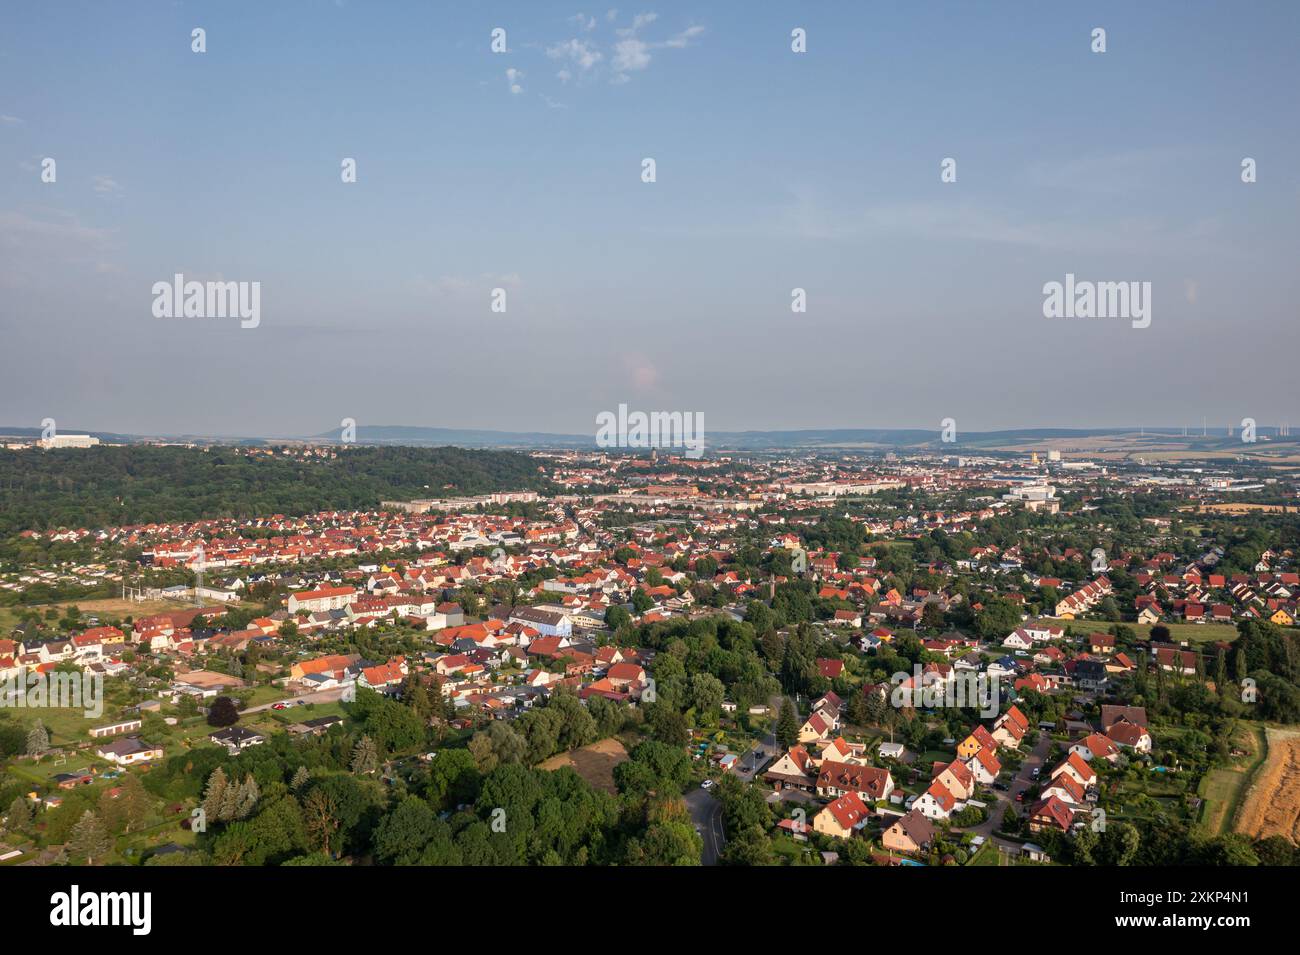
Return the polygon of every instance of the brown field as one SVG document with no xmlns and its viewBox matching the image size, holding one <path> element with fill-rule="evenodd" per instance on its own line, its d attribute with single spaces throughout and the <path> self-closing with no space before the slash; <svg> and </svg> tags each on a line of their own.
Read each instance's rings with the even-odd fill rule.
<svg viewBox="0 0 1300 955">
<path fill-rule="evenodd" d="M 1059 437 L 1054 438 L 1022 437 L 983 446 L 988 450 L 1027 455 L 1035 450 L 1044 458 L 1047 451 L 1059 451 L 1065 460 L 1080 457 L 1101 461 L 1130 461 L 1142 458 L 1149 461 L 1235 460 L 1239 457 L 1280 468 L 1300 463 L 1300 455 L 1292 442 L 1284 442 L 1276 445 L 1267 440 L 1253 445 L 1197 446 L 1199 436 L 1192 432 L 1186 437 L 1175 435 L 1131 432 L 1102 435 Z"/>
<path fill-rule="evenodd" d="M 1200 505 L 1196 509 L 1191 508 L 1181 509 L 1188 511 L 1195 510 L 1196 513 L 1235 514 L 1245 514 L 1254 511 L 1286 513 L 1295 509 L 1284 505 L 1255 504 L 1247 503 Z"/>
<path fill-rule="evenodd" d="M 1300 844 L 1300 730 L 1279 730 L 1270 727 L 1266 730 L 1269 750 L 1268 755 L 1249 791 L 1234 826 L 1236 831 L 1258 839 L 1280 834 L 1295 844 Z"/>
<path fill-rule="evenodd" d="M 629 759 L 627 751 L 618 739 L 608 738 L 578 749 L 552 757 L 541 764 L 540 769 L 551 771 L 567 766 L 571 767 L 593 788 L 612 794 L 617 793 L 613 773 L 614 767 Z"/>
<path fill-rule="evenodd" d="M 136 617 L 145 616 L 163 611 L 182 609 L 191 605 L 187 602 L 175 600 L 151 600 L 137 601 L 118 598 L 67 601 L 55 605 L 61 607 L 76 605 L 84 615 L 119 617 L 131 616 Z"/>
<path fill-rule="evenodd" d="M 46 604 L 16 605 L 0 609 L 0 629 L 16 626 L 27 613 L 34 613 L 41 617 L 50 606 L 61 609 L 74 605 L 86 616 L 93 616 L 105 620 L 120 620 L 130 616 L 134 619 L 169 610 L 183 609 L 192 605 L 185 601 L 169 600 L 147 600 L 138 602 L 116 598 L 70 600 Z"/>
</svg>

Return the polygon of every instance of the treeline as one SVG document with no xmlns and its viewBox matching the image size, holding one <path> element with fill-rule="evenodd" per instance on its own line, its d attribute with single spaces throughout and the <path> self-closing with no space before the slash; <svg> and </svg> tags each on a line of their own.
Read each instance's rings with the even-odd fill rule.
<svg viewBox="0 0 1300 955">
<path fill-rule="evenodd" d="M 322 509 L 374 508 L 381 500 L 480 494 L 496 490 L 543 490 L 547 486 L 534 461 L 518 452 L 450 448 L 359 447 L 342 450 L 333 459 L 247 453 L 234 447 L 190 448 L 135 445 L 83 449 L 0 451 L 0 538 L 28 529 L 87 528 L 152 522 L 310 513 Z"/>
<path fill-rule="evenodd" d="M 1191 866 L 1294 866 L 1300 863 L 1300 851 L 1281 835 L 1256 840 L 1238 832 L 1208 837 L 1194 832 L 1187 823 L 1163 812 L 1157 812 L 1150 817 L 1111 823 L 1100 834 L 1085 827 L 1068 837 L 1056 831 L 1035 834 L 1034 839 L 1046 848 L 1056 862 L 1076 866 L 1139 866 L 1152 867 Z"/>
<path fill-rule="evenodd" d="M 682 748 L 653 741 L 641 742 L 615 771 L 617 794 L 596 790 L 568 767 L 553 772 L 532 768 L 530 747 L 550 748 L 538 738 L 512 748 L 496 736 L 493 747 L 441 747 L 430 760 L 408 761 L 402 770 L 387 761 L 412 742 L 406 706 L 363 692 L 349 711 L 358 724 L 352 732 L 337 726 L 319 738 L 293 738 L 282 732 L 234 757 L 220 747 L 202 747 L 170 757 L 142 778 L 149 795 L 163 804 L 198 804 L 203 811 L 192 848 L 149 857 L 145 865 L 321 865 L 348 864 L 413 865 L 699 865 L 702 846 L 681 797 L 690 779 L 690 760 Z M 76 826 L 110 833 L 122 831 L 87 799 L 69 798 L 68 805 L 45 814 L 44 821 L 70 833 Z M 574 713 L 562 703 L 553 728 L 562 732 Z M 548 735 L 532 726 L 519 737 Z"/>
</svg>

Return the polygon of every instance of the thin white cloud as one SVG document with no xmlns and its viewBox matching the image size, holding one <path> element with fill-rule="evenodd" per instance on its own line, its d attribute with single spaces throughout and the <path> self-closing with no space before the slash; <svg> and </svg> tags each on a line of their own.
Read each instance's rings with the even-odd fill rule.
<svg viewBox="0 0 1300 955">
<path fill-rule="evenodd" d="M 106 242 L 111 233 L 107 230 L 83 225 L 73 214 L 61 212 L 51 212 L 48 218 L 39 218 L 16 211 L 0 211 L 0 238 L 19 240 L 41 238 L 55 239 L 63 243 L 71 242 L 101 246 Z"/>
<path fill-rule="evenodd" d="M 24 121 L 20 118 L 12 115 L 0 114 L 0 125 L 15 125 L 22 124 Z"/>
<path fill-rule="evenodd" d="M 702 26 L 694 25 L 674 36 L 664 43 L 666 47 L 678 49 L 685 48 L 690 45 L 691 41 L 695 40 L 705 32 L 705 28 Z"/>
<path fill-rule="evenodd" d="M 648 45 L 643 41 L 633 38 L 618 41 L 615 45 L 612 66 L 620 74 L 643 70 L 648 67 L 651 61 Z"/>
<path fill-rule="evenodd" d="M 412 281 L 412 285 L 417 295 L 465 299 L 471 299 L 480 296 L 494 287 L 518 288 L 521 284 L 521 276 L 517 273 L 499 273 L 483 272 L 477 277 L 461 275 L 444 275 L 432 280 L 422 276 L 416 276 Z"/>
<path fill-rule="evenodd" d="M 615 85 L 630 82 L 631 76 L 650 68 L 655 50 L 670 49 L 684 49 L 696 43 L 706 31 L 702 25 L 691 25 L 661 41 L 642 35 L 644 31 L 659 20 L 658 13 L 646 12 L 632 16 L 630 24 L 613 30 L 616 39 L 605 47 L 595 34 L 599 23 L 595 17 L 582 13 L 569 18 L 586 36 L 575 37 L 546 47 L 545 54 L 562 65 L 555 75 L 562 85 L 574 80 L 581 83 L 597 77 L 606 78 Z M 615 23 L 618 11 L 611 8 L 605 15 L 606 22 Z"/>
<path fill-rule="evenodd" d="M 592 69 L 604 59 L 604 54 L 599 51 L 591 44 L 576 37 L 565 42 L 552 45 L 545 50 L 549 57 L 556 60 L 567 60 L 584 72 Z"/>
<path fill-rule="evenodd" d="M 104 197 L 111 197 L 120 195 L 124 188 L 115 180 L 111 176 L 104 174 L 98 174 L 92 177 L 93 188 L 96 193 Z"/>
<path fill-rule="evenodd" d="M 523 88 L 519 82 L 524 76 L 523 72 L 514 68 L 508 68 L 505 72 L 509 89 L 512 94 L 517 95 L 523 92 Z"/>
<path fill-rule="evenodd" d="M 657 13 L 652 12 L 635 15 L 630 27 L 621 28 L 616 31 L 620 37 L 632 37 L 642 28 L 654 22 L 658 17 Z"/>
<path fill-rule="evenodd" d="M 30 288 L 52 281 L 64 281 L 66 276 L 50 270 L 49 265 L 68 266 L 103 274 L 115 268 L 110 261 L 114 252 L 112 231 L 85 225 L 74 214 L 52 209 L 41 209 L 30 212 L 0 210 L 0 288 Z"/>
</svg>

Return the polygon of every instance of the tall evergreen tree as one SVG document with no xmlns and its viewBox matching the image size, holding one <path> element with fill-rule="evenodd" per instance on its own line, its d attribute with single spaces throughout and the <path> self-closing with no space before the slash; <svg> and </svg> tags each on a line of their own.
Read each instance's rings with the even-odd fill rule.
<svg viewBox="0 0 1300 955">
<path fill-rule="evenodd" d="M 354 773 L 365 774 L 373 774 L 379 767 L 379 755 L 374 741 L 367 735 L 361 737 L 354 749 L 351 764 L 351 768 Z"/>
<path fill-rule="evenodd" d="M 775 733 L 778 748 L 783 751 L 787 750 L 794 744 L 798 737 L 799 725 L 793 706 L 788 699 L 783 699 Z"/>
<path fill-rule="evenodd" d="M 16 796 L 10 805 L 5 821 L 6 828 L 14 832 L 25 832 L 32 822 L 33 812 L 29 800 L 21 796 Z"/>
<path fill-rule="evenodd" d="M 41 721 L 37 720 L 32 726 L 27 735 L 26 746 L 26 753 L 31 756 L 41 756 L 50 748 L 50 742 L 48 732 Z"/>
<path fill-rule="evenodd" d="M 88 866 L 105 862 L 112 848 L 112 839 L 97 815 L 90 810 L 86 810 L 71 832 L 68 847 L 71 854 L 76 857 L 84 857 Z"/>
<path fill-rule="evenodd" d="M 237 798 L 234 819 L 243 820 L 249 818 L 256 808 L 260 797 L 260 790 L 253 776 L 249 773 L 239 788 Z"/>
<path fill-rule="evenodd" d="M 205 795 L 202 805 L 206 818 L 211 822 L 220 821 L 222 807 L 225 803 L 226 793 L 230 785 L 225 772 L 221 767 L 217 767 L 212 773 L 209 778 Z"/>
</svg>

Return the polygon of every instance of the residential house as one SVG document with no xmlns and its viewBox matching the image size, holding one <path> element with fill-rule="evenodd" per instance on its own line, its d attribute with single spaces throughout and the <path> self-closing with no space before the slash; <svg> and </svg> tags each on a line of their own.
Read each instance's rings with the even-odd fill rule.
<svg viewBox="0 0 1300 955">
<path fill-rule="evenodd" d="M 1073 822 L 1073 812 L 1065 802 L 1057 796 L 1053 795 L 1034 804 L 1030 809 L 1028 814 L 1030 831 L 1035 832 L 1053 829 L 1068 833 Z"/>
<path fill-rule="evenodd" d="M 1029 728 L 1028 720 L 1016 706 L 1012 705 L 1007 712 L 1003 714 L 995 721 L 992 733 L 992 738 L 998 745 L 1011 749 L 1017 748 L 1020 744 Z"/>
<path fill-rule="evenodd" d="M 1058 774 L 1067 773 L 1079 783 L 1085 787 L 1090 787 L 1096 784 L 1098 774 L 1078 754 L 1071 752 L 1062 763 L 1052 770 L 1049 778 L 1055 778 Z"/>
<path fill-rule="evenodd" d="M 850 792 L 856 793 L 862 800 L 870 804 L 887 799 L 895 786 L 890 772 L 884 768 L 826 760 L 821 763 L 817 778 L 816 787 L 817 794 L 823 798 L 836 798 Z"/>
<path fill-rule="evenodd" d="M 231 756 L 235 755 L 252 746 L 263 744 L 266 740 L 265 736 L 255 731 L 240 726 L 230 726 L 209 734 L 208 739 L 213 742 L 226 747 Z"/>
<path fill-rule="evenodd" d="M 145 743 L 139 736 L 127 736 L 96 747 L 94 751 L 97 756 L 121 766 L 131 766 L 162 759 L 165 752 L 161 746 Z"/>
<path fill-rule="evenodd" d="M 813 828 L 817 832 L 837 838 L 851 838 L 865 826 L 869 813 L 868 807 L 856 793 L 849 792 L 826 805 L 813 819 Z"/>
<path fill-rule="evenodd" d="M 1119 748 L 1110 738 L 1099 733 L 1092 733 L 1070 746 L 1069 752 L 1078 755 L 1086 762 L 1091 762 L 1092 759 L 1097 758 L 1113 763 L 1119 759 Z"/>
<path fill-rule="evenodd" d="M 956 805 L 956 797 L 941 783 L 935 780 L 926 791 L 916 799 L 913 805 L 913 809 L 920 812 L 931 820 L 948 819 Z"/>
<path fill-rule="evenodd" d="M 882 834 L 882 845 L 890 851 L 913 854 L 924 852 L 934 840 L 935 829 L 930 819 L 918 810 L 913 809 L 898 819 L 885 829 Z"/>
<path fill-rule="evenodd" d="M 807 750 L 802 746 L 795 746 L 773 763 L 763 775 L 764 780 L 778 790 L 789 789 L 811 792 L 816 789 L 817 781 L 812 760 Z"/>
</svg>

